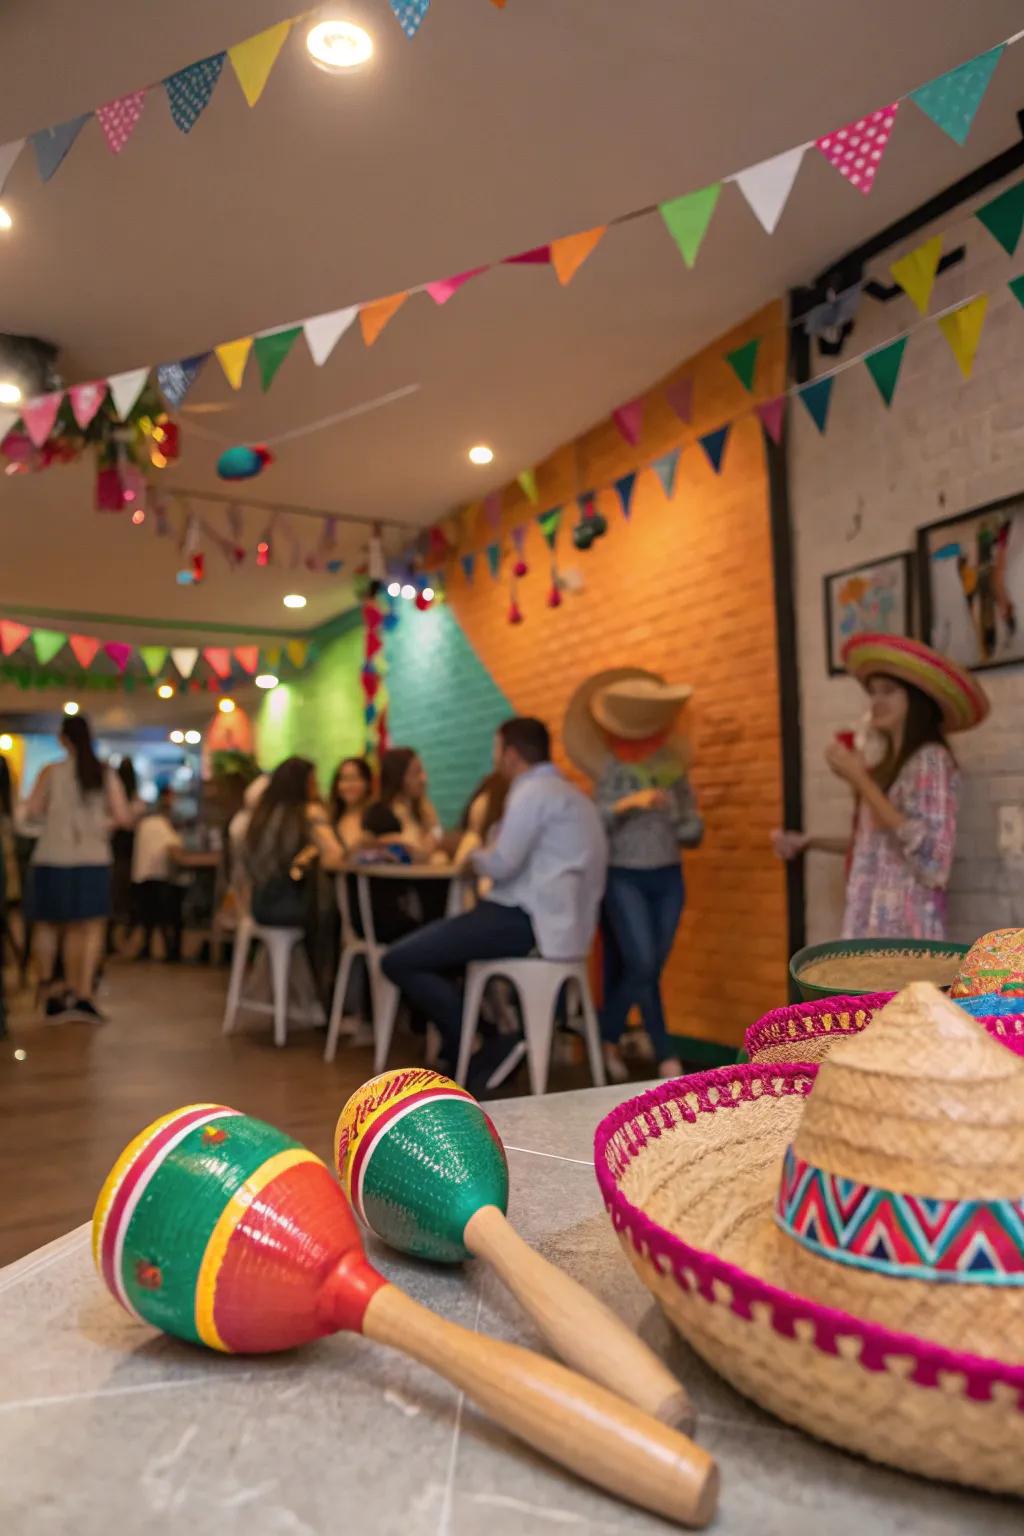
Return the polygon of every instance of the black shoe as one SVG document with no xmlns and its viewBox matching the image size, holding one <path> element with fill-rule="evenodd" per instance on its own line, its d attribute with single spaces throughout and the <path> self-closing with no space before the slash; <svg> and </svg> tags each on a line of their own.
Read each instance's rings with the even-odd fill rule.
<svg viewBox="0 0 1024 1536">
<path fill-rule="evenodd" d="M 87 1021 L 106 1024 L 107 1020 L 90 999 L 78 999 L 71 1005 L 70 1012 L 79 1018 Z"/>
<path fill-rule="evenodd" d="M 44 1017 L 50 1020 L 57 1019 L 71 1013 L 71 1001 L 69 994 L 48 997 L 44 1006 Z"/>
</svg>

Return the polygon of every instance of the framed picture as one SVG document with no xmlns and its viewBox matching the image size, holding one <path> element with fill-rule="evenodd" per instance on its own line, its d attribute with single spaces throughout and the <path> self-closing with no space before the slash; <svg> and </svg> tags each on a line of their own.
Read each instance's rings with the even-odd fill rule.
<svg viewBox="0 0 1024 1536">
<path fill-rule="evenodd" d="M 1024 661 L 1024 493 L 921 528 L 917 535 L 923 636 L 927 642 L 968 668 L 983 669 Z"/>
<path fill-rule="evenodd" d="M 841 654 L 844 643 L 855 633 L 870 631 L 906 636 L 911 633 L 911 556 L 907 551 L 869 562 L 825 576 L 823 584 L 826 627 L 827 662 L 830 676 L 842 674 Z"/>
</svg>

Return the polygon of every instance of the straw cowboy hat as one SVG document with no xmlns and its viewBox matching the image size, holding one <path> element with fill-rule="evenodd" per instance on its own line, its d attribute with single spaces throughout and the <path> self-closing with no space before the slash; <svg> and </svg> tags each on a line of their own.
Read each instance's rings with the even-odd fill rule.
<svg viewBox="0 0 1024 1536">
<path fill-rule="evenodd" d="M 843 646 L 842 659 L 847 671 L 863 684 L 873 675 L 883 675 L 918 688 L 940 707 L 945 732 L 963 731 L 978 725 L 989 713 L 990 703 L 982 687 L 968 671 L 922 642 L 906 637 L 876 633 L 862 633 L 851 637 Z"/>
<path fill-rule="evenodd" d="M 604 670 L 585 680 L 571 696 L 563 725 L 563 741 L 567 755 L 577 768 L 591 778 L 597 778 L 609 754 L 608 736 L 628 741 L 642 741 L 668 730 L 693 690 L 687 685 L 669 685 L 658 675 L 640 667 L 621 667 Z"/>
<path fill-rule="evenodd" d="M 930 1477 L 1024 1495 L 1024 1458 L 1020 1453 L 1024 1406 L 1024 1060 L 1005 1049 L 929 982 L 904 988 L 861 1033 L 837 1041 L 820 1067 L 804 1063 L 743 1064 L 666 1083 L 616 1109 L 598 1128 L 595 1161 L 602 1192 L 631 1263 L 690 1343 L 734 1385 L 780 1417 L 848 1450 Z"/>
</svg>

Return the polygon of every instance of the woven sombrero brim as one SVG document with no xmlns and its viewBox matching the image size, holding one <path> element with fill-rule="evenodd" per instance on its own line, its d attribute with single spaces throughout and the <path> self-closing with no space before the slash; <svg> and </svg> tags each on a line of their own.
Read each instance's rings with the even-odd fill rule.
<svg viewBox="0 0 1024 1536">
<path fill-rule="evenodd" d="M 860 1032 L 895 994 L 887 992 L 844 997 L 836 996 L 772 1010 L 747 1029 L 743 1046 L 751 1062 L 763 1064 L 785 1062 L 821 1063 L 837 1040 Z M 991 1037 L 1018 1055 L 1024 1056 L 1024 1008 L 998 1012 L 984 1013 L 984 998 L 958 999 L 958 1006 L 973 1005 L 966 1009 Z"/>
<path fill-rule="evenodd" d="M 924 1475 L 1024 1495 L 1024 1462 L 1015 1451 L 1024 1421 L 1024 1363 L 971 1352 L 969 1339 L 954 1344 L 917 1335 L 909 1310 L 900 1327 L 779 1282 L 786 1266 L 774 1249 L 772 1212 L 784 1150 L 792 1142 L 817 1070 L 813 1065 L 746 1065 L 726 1068 L 666 1083 L 621 1106 L 597 1128 L 594 1165 L 606 1204 L 632 1266 L 691 1345 L 738 1388 L 779 1417 L 848 1450 Z M 990 1321 L 978 1325 L 990 1340 L 995 1337 Z"/>
<path fill-rule="evenodd" d="M 843 647 L 842 658 L 847 670 L 863 684 L 872 675 L 881 674 L 918 688 L 937 703 L 941 711 L 945 730 L 950 733 L 969 729 L 981 723 L 989 713 L 990 705 L 986 694 L 970 673 L 949 658 L 941 655 L 922 643 L 905 637 L 872 633 L 853 636 Z"/>
</svg>

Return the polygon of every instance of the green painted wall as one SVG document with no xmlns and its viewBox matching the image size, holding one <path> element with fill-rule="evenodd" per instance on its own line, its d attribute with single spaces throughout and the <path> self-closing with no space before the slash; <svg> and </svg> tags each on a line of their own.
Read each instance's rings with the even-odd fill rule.
<svg viewBox="0 0 1024 1536">
<path fill-rule="evenodd" d="M 265 770 L 271 770 L 290 755 L 310 757 L 316 765 L 322 788 L 326 791 L 338 762 L 345 756 L 362 754 L 365 744 L 364 706 L 360 682 L 364 635 L 358 625 L 320 644 L 318 657 L 305 674 L 270 691 L 264 697 L 256 719 L 259 762 Z"/>
</svg>

